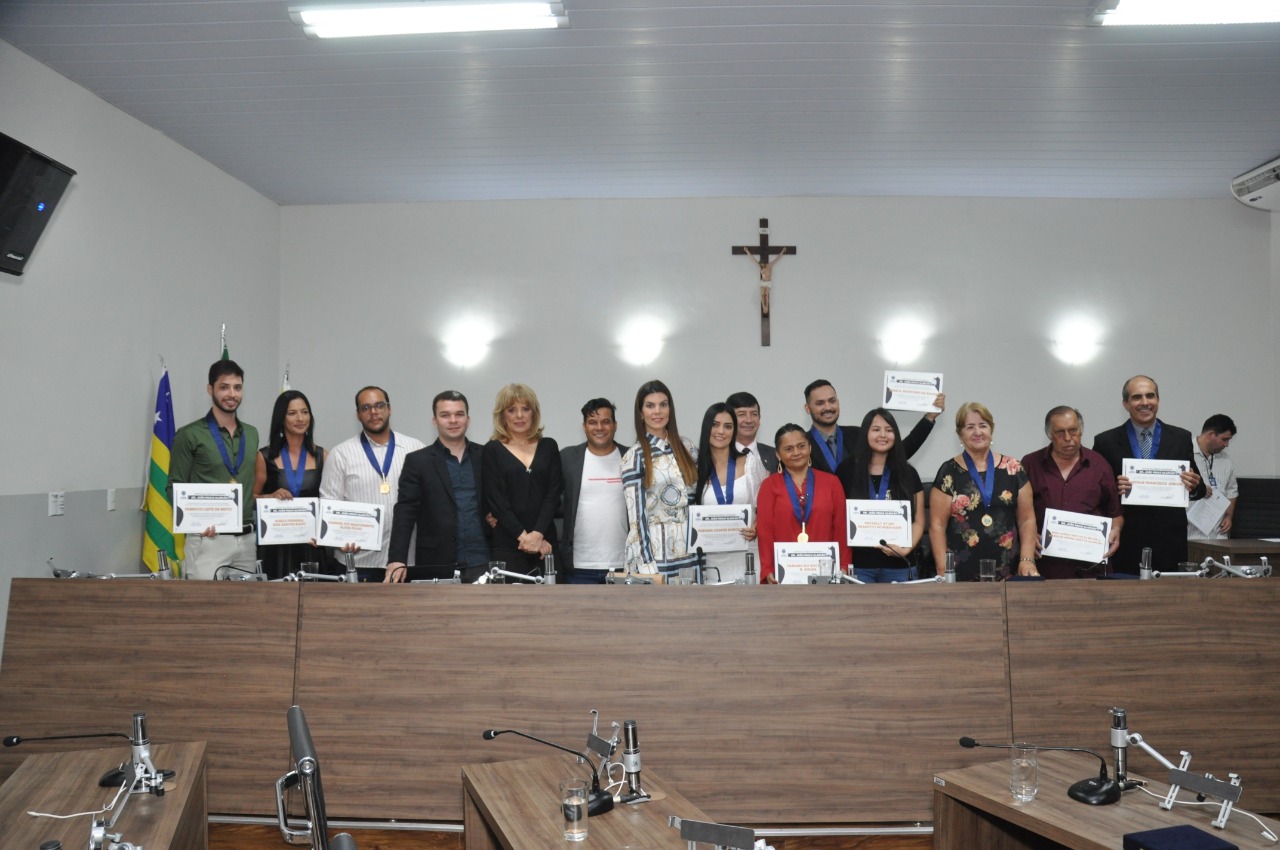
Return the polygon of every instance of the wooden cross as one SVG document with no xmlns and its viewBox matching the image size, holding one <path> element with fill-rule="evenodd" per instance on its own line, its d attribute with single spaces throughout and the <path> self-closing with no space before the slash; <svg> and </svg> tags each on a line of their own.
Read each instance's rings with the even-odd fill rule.
<svg viewBox="0 0 1280 850">
<path fill-rule="evenodd" d="M 759 269 L 760 291 L 761 346 L 770 346 L 770 296 L 772 269 L 784 254 L 796 255 L 797 251 L 796 246 L 769 246 L 768 219 L 761 218 L 759 222 L 760 240 L 758 246 L 732 246 L 732 255 L 747 255 Z"/>
</svg>

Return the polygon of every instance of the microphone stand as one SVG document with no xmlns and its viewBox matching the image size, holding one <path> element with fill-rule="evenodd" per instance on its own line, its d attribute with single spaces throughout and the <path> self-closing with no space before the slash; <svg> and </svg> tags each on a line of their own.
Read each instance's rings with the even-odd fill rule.
<svg viewBox="0 0 1280 850">
<path fill-rule="evenodd" d="M 483 732 L 482 736 L 484 740 L 492 740 L 502 734 L 514 734 L 573 755 L 587 762 L 592 769 L 592 784 L 587 807 L 588 817 L 605 813 L 612 810 L 615 802 L 613 796 L 602 790 L 598 770 L 594 762 L 586 752 L 579 752 L 567 747 L 513 729 L 490 729 Z"/>
<path fill-rule="evenodd" d="M 1068 789 L 1068 796 L 1077 801 L 1091 805 L 1107 805 L 1117 803 L 1121 797 L 1121 785 L 1109 778 L 1105 758 L 1092 750 L 1074 747 L 1058 747 L 1033 745 L 1038 750 L 1053 751 L 1084 752 L 1099 758 L 1101 766 L 1099 776 L 1083 779 L 1071 785 Z M 959 739 L 959 744 L 966 748 L 997 748 L 1012 749 L 1014 745 L 996 744 L 983 744 L 967 736 Z"/>
</svg>

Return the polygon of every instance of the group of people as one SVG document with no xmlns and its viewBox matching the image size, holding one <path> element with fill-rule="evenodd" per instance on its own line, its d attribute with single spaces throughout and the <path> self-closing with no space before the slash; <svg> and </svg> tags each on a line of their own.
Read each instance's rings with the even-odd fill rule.
<svg viewBox="0 0 1280 850">
<path fill-rule="evenodd" d="M 946 396 L 903 437 L 892 411 L 875 407 L 855 426 L 839 425 L 840 401 L 830 381 L 817 379 L 804 389 L 810 428 L 789 422 L 776 431 L 773 446 L 759 441 L 760 404 L 749 392 L 737 392 L 705 409 L 696 443 L 680 434 L 672 392 L 658 379 L 643 383 L 634 399 L 635 443 L 617 442 L 617 407 L 605 397 L 592 399 L 582 406 L 584 442 L 562 448 L 544 433 L 538 395 L 525 384 L 508 384 L 497 393 L 492 410 L 492 436 L 484 445 L 469 439 L 470 403 L 459 391 L 440 392 L 431 403 L 437 439 L 429 445 L 391 429 L 391 400 L 385 389 L 368 385 L 354 394 L 359 433 L 328 451 L 314 444 L 314 420 L 305 394 L 289 389 L 276 399 L 267 445 L 259 450 L 258 432 L 235 415 L 243 396 L 243 371 L 231 360 L 219 360 L 209 369 L 210 412 L 177 431 L 171 458 L 172 482 L 240 482 L 256 498 L 289 499 L 308 496 L 381 505 L 385 516 L 381 551 L 344 547 L 358 568 L 391 583 L 416 578 L 476 577 L 496 560 L 508 571 L 539 575 L 554 554 L 562 581 L 601 584 L 612 570 L 675 573 L 698 562 L 690 534 L 690 505 L 750 505 L 755 519 L 743 528 L 741 550 L 706 555 L 705 567 L 721 582 L 744 579 L 748 559 L 758 559 L 760 583 L 776 582 L 775 542 L 837 543 L 841 564 L 863 582 L 904 581 L 918 574 L 927 521 L 932 562 L 923 572 L 943 574 L 950 552 L 959 581 L 977 580 L 979 561 L 993 559 L 1002 573 L 1067 579 L 1089 574 L 1092 565 L 1040 556 L 1038 530 L 1049 507 L 1110 518 L 1107 552 L 1115 571 L 1136 573 L 1143 548 L 1150 548 L 1155 569 L 1172 569 L 1186 558 L 1187 516 L 1180 508 L 1120 506 L 1131 484 L 1122 473 L 1123 458 L 1179 459 L 1189 463 L 1180 478 L 1193 500 L 1220 489 L 1230 504 L 1211 536 L 1229 533 L 1237 494 L 1234 473 L 1225 451 L 1237 429 L 1228 416 L 1211 416 L 1198 436 L 1158 420 L 1159 390 L 1152 378 L 1137 375 L 1124 383 L 1122 402 L 1129 421 L 1096 437 L 1093 450 L 1083 447 L 1084 418 L 1073 407 L 1055 407 L 1044 417 L 1048 445 L 1018 460 L 993 449 L 994 416 L 982 403 L 966 402 L 954 415 L 961 451 L 938 469 L 926 506 L 922 479 L 908 460 L 929 438 Z M 185 575 L 209 579 L 225 568 L 252 570 L 259 559 L 277 576 L 324 558 L 316 547 L 256 547 L 252 498 L 246 498 L 241 532 L 187 536 Z M 847 499 L 900 500 L 911 504 L 910 545 L 848 546 Z"/>
</svg>

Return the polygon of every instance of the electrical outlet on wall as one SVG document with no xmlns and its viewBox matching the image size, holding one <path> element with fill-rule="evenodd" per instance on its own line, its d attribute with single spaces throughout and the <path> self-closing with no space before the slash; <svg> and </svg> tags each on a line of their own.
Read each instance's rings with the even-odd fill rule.
<svg viewBox="0 0 1280 850">
<path fill-rule="evenodd" d="M 50 491 L 48 495 L 48 515 L 51 517 L 65 515 L 65 503 L 66 495 L 65 491 Z"/>
</svg>

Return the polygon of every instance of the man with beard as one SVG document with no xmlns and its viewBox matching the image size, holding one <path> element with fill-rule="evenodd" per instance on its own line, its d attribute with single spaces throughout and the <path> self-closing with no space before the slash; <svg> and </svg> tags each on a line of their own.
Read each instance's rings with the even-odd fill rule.
<svg viewBox="0 0 1280 850">
<path fill-rule="evenodd" d="M 256 536 L 253 530 L 254 501 L 253 496 L 255 461 L 259 446 L 258 432 L 254 427 L 240 422 L 236 414 L 243 397 L 243 370 L 232 360 L 215 361 L 209 369 L 207 391 L 213 403 L 204 417 L 182 427 L 175 434 L 171 455 L 169 496 L 172 501 L 174 483 L 239 483 L 242 487 L 242 526 L 239 532 L 219 534 L 212 526 L 198 535 L 188 534 L 185 544 L 184 576 L 191 579 L 213 579 L 218 568 L 227 565 L 250 573 L 256 569 Z"/>
<path fill-rule="evenodd" d="M 355 564 L 358 569 L 378 569 L 385 566 L 391 534 L 392 512 L 398 497 L 399 479 L 406 455 L 424 447 L 424 443 L 413 437 L 392 431 L 389 395 L 380 387 L 366 386 L 355 394 L 356 416 L 362 427 L 361 433 L 341 443 L 331 450 L 323 471 L 320 492 L 321 499 L 349 501 L 381 505 L 383 509 L 382 546 L 379 551 L 362 551 L 354 544 L 345 545 L 342 551 L 355 553 Z"/>
</svg>

